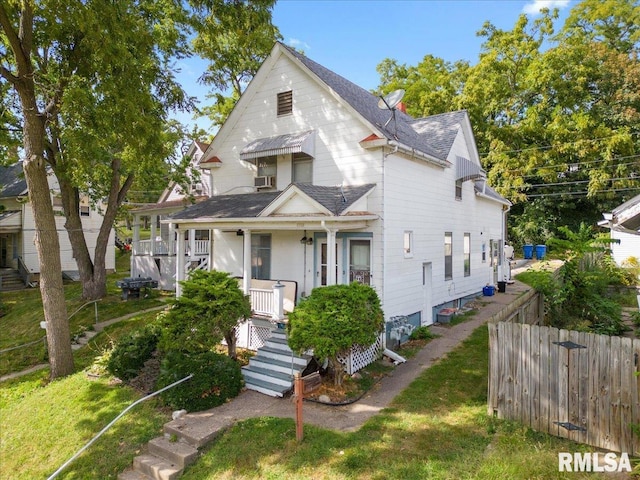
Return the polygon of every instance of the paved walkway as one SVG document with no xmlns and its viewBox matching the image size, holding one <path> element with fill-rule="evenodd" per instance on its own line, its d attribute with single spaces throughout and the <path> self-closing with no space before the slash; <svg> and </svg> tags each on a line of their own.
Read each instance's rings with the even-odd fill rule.
<svg viewBox="0 0 640 480">
<path fill-rule="evenodd" d="M 362 398 L 353 404 L 344 406 L 330 406 L 314 403 L 305 402 L 303 410 L 304 423 L 341 431 L 353 431 L 358 429 L 370 418 L 388 406 L 394 398 L 426 369 L 457 346 L 477 328 L 505 309 L 531 288 L 516 281 L 507 285 L 505 294 L 496 292 L 495 296 L 484 297 L 480 300 L 481 306 L 476 314 L 469 320 L 454 326 L 432 326 L 431 330 L 441 336 L 430 342 L 412 358 L 396 367 L 390 375 L 386 376 L 369 392 Z M 188 414 L 167 424 L 168 429 L 190 437 L 202 446 L 221 431 L 233 425 L 236 421 L 250 418 L 266 416 L 285 418 L 295 418 L 295 407 L 291 399 L 273 398 L 254 391 L 246 390 L 230 402 L 221 406 L 207 411 Z"/>
</svg>

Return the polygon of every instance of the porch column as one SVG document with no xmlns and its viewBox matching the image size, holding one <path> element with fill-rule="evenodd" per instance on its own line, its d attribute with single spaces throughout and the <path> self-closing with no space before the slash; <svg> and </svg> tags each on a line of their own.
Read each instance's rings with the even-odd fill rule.
<svg viewBox="0 0 640 480">
<path fill-rule="evenodd" d="M 251 277 L 251 230 L 246 229 L 242 232 L 244 233 L 243 242 L 243 291 L 246 296 L 250 293 Z"/>
<path fill-rule="evenodd" d="M 181 297 L 181 286 L 179 282 L 185 280 L 185 246 L 184 231 L 180 230 L 177 230 L 177 239 L 176 274 L 176 297 Z"/>
<path fill-rule="evenodd" d="M 169 223 L 169 228 L 168 245 L 168 255 L 171 256 L 175 255 L 175 245 L 176 241 L 175 239 L 177 231 L 176 228 L 175 224 L 171 223 Z"/>
<path fill-rule="evenodd" d="M 196 248 L 195 229 L 190 229 L 189 232 L 189 254 L 190 260 L 194 259 L 196 255 Z"/>
<path fill-rule="evenodd" d="M 334 285 L 337 283 L 336 272 L 337 265 L 336 252 L 336 231 L 332 229 L 327 229 L 327 285 Z"/>
<path fill-rule="evenodd" d="M 155 256 L 156 252 L 156 238 L 157 234 L 156 231 L 157 215 L 154 214 L 150 216 L 150 238 L 151 246 L 150 244 L 151 252 L 151 256 Z"/>
<path fill-rule="evenodd" d="M 209 229 L 209 236 L 208 257 L 207 271 L 212 271 L 213 269 L 213 237 L 214 231 L 213 229 Z"/>
<path fill-rule="evenodd" d="M 140 233 L 140 222 L 142 221 L 140 216 L 136 214 L 133 219 L 133 240 L 132 238 L 133 246 L 133 255 L 139 255 L 140 253 L 139 249 Z"/>
</svg>

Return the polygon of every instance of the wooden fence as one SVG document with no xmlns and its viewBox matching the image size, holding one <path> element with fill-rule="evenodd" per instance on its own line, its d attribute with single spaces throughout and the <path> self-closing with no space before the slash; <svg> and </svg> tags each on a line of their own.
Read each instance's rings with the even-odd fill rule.
<svg viewBox="0 0 640 480">
<path fill-rule="evenodd" d="M 640 340 L 607 336 L 511 322 L 489 323 L 490 355 L 488 405 L 489 414 L 523 423 L 536 430 L 608 450 L 636 455 L 640 454 L 640 438 L 634 431 L 634 425 L 640 426 L 640 405 L 638 367 L 640 352 Z"/>
</svg>

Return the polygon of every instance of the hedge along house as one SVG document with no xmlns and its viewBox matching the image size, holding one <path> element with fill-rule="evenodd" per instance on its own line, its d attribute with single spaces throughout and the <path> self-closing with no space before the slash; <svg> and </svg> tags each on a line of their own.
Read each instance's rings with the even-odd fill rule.
<svg viewBox="0 0 640 480">
<path fill-rule="evenodd" d="M 199 166 L 210 174 L 211 197 L 161 220 L 176 237 L 176 280 L 184 279 L 191 264 L 190 240 L 194 231 L 210 231 L 209 268 L 226 271 L 238 277 L 244 290 L 251 296 L 254 309 L 278 319 L 281 315 L 266 297 L 280 296 L 276 283 L 292 286 L 284 312 L 315 287 L 358 281 L 372 285 L 380 296 L 387 319 L 405 315 L 416 325 L 433 323 L 437 311 L 481 292 L 483 287 L 499 280 L 506 214 L 510 204 L 489 186 L 481 165 L 467 113 L 463 110 L 415 120 L 400 109 L 379 108 L 380 98 L 278 42 L 199 161 Z"/>
</svg>

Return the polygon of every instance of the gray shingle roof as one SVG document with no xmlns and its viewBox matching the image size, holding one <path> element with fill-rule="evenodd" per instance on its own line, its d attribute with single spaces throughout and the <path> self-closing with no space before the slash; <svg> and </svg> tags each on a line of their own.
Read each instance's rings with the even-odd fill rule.
<svg viewBox="0 0 640 480">
<path fill-rule="evenodd" d="M 14 197 L 27 194 L 27 184 L 23 174 L 22 162 L 19 162 L 10 166 L 0 166 L 0 198 Z"/>
<path fill-rule="evenodd" d="M 263 192 L 259 193 L 224 195 L 220 195 L 214 196 L 198 204 L 188 207 L 184 210 L 169 217 L 178 220 L 188 220 L 203 217 L 224 219 L 225 218 L 246 218 L 257 217 L 261 211 L 269 205 L 281 192 Z"/>
<path fill-rule="evenodd" d="M 395 122 L 392 120 L 387 124 L 392 112 L 388 110 L 378 108 L 379 98 L 348 80 L 285 45 L 280 44 L 286 49 L 321 80 L 349 104 L 364 118 L 379 129 L 389 140 L 396 140 L 410 147 L 441 160 L 445 160 L 456 134 L 457 129 L 453 130 L 453 125 L 458 125 L 465 111 L 447 113 L 417 120 L 399 110 L 395 111 Z M 428 127 L 427 131 L 419 131 Z"/>
<path fill-rule="evenodd" d="M 224 195 L 214 196 L 198 204 L 190 206 L 178 213 L 169 217 L 176 220 L 189 220 L 202 217 L 223 219 L 228 218 L 256 218 L 270 204 L 278 198 L 283 192 L 277 191 L 275 192 L 266 192 L 243 194 Z M 340 215 L 347 209 L 371 190 L 376 185 L 368 184 L 356 186 L 320 186 L 308 184 L 295 184 L 303 193 L 319 203 L 336 215 Z"/>
<path fill-rule="evenodd" d="M 342 187 L 336 186 L 321 186 L 309 184 L 296 184 L 297 187 L 310 197 L 322 205 L 336 215 L 340 215 L 356 201 L 361 198 L 375 186 L 375 184 L 367 184 L 356 186 L 346 186 Z"/>
</svg>

